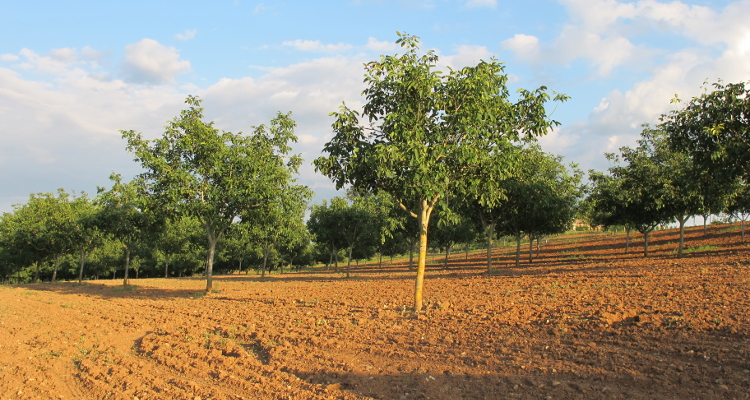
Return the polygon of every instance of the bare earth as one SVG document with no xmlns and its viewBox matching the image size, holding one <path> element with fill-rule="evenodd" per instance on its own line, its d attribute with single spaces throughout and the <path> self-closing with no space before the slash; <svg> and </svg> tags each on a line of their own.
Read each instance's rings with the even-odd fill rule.
<svg viewBox="0 0 750 400">
<path fill-rule="evenodd" d="M 633 244 L 630 255 L 623 254 L 624 241 L 621 233 L 613 247 L 611 235 L 585 234 L 549 241 L 533 264 L 512 267 L 509 247 L 498 250 L 498 274 L 487 276 L 482 252 L 455 255 L 448 270 L 442 270 L 442 257 L 429 266 L 425 292 L 427 310 L 416 316 L 410 309 L 414 275 L 402 260 L 392 265 L 356 267 L 350 280 L 335 272 L 275 274 L 264 282 L 253 275 L 218 277 L 218 292 L 205 297 L 197 295 L 205 285 L 202 279 L 145 279 L 134 281 L 135 290 L 122 290 L 120 281 L 91 281 L 83 285 L 64 283 L 0 287 L 0 399 L 115 399 L 495 399 L 750 399 L 750 247 L 740 242 L 739 231 L 713 225 L 705 237 L 700 227 L 688 230 L 688 246 L 715 245 L 719 249 L 693 252 L 682 259 L 675 259 L 676 232 L 656 232 L 652 257 L 642 258 L 642 240 Z"/>
</svg>

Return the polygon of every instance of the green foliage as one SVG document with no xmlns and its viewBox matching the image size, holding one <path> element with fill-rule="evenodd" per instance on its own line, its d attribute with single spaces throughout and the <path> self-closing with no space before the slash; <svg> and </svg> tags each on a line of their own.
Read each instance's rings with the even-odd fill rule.
<svg viewBox="0 0 750 400">
<path fill-rule="evenodd" d="M 718 82 L 713 84 L 713 90 L 705 90 L 703 94 L 690 100 L 684 108 L 672 111 L 662 117 L 662 126 L 668 135 L 673 148 L 687 150 L 702 169 L 714 172 L 714 177 L 724 184 L 730 184 L 733 179 L 742 176 L 745 181 L 750 181 L 750 109 L 750 87 L 744 82 L 726 84 Z"/>
<path fill-rule="evenodd" d="M 418 37 L 399 33 L 398 43 L 404 51 L 403 55 L 386 56 L 365 65 L 366 103 L 361 116 L 367 119 L 368 125 L 360 124 L 360 113 L 342 104 L 338 112 L 333 112 L 335 137 L 323 147 L 328 156 L 315 159 L 316 169 L 332 179 L 339 189 L 348 185 L 360 192 L 385 192 L 413 217 L 418 219 L 420 230 L 420 252 L 415 295 L 415 310 L 421 311 L 427 235 L 430 215 L 439 203 L 446 218 L 452 218 L 448 200 L 452 194 L 465 192 L 472 183 L 473 172 L 497 151 L 504 149 L 508 141 L 545 134 L 549 127 L 558 124 L 548 119 L 544 105 L 551 98 L 544 86 L 534 91 L 518 90 L 518 101 L 512 102 L 506 85 L 508 79 L 501 64 L 493 60 L 444 74 L 434 69 L 438 58 L 432 50 L 420 55 Z M 566 95 L 556 95 L 555 100 L 566 100 Z"/>
<path fill-rule="evenodd" d="M 220 131 L 214 127 L 212 122 L 204 122 L 201 101 L 196 97 L 190 96 L 185 100 L 189 107 L 169 123 L 162 137 L 150 141 L 133 131 L 122 131 L 122 136 L 128 140 L 128 150 L 132 152 L 145 171 L 138 177 L 148 184 L 150 192 L 159 206 L 164 212 L 196 218 L 206 231 L 208 253 L 206 266 L 207 292 L 211 291 L 213 267 L 216 244 L 235 220 L 242 215 L 249 215 L 254 208 L 274 206 L 268 202 L 281 198 L 281 193 L 289 187 L 291 175 L 297 172 L 301 159 L 295 155 L 289 156 L 290 148 L 289 143 L 297 140 L 294 134 L 295 123 L 289 114 L 278 113 L 269 126 L 255 126 L 252 135 Z"/>
</svg>

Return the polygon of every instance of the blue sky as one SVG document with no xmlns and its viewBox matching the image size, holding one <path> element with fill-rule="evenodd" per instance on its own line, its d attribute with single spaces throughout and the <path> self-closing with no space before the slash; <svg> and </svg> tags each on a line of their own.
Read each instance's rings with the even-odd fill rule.
<svg viewBox="0 0 750 400">
<path fill-rule="evenodd" d="M 319 1 L 315 2 L 289 1 L 142 2 L 36 1 L 0 3 L 0 212 L 11 211 L 11 204 L 24 202 L 32 192 L 49 192 L 61 188 L 94 194 L 97 185 L 106 186 L 112 170 L 129 177 L 139 172 L 117 130 L 135 129 L 150 138 L 160 135 L 167 121 L 178 114 L 187 93 L 202 96 L 208 118 L 227 131 L 249 131 L 251 126 L 267 123 L 277 111 L 293 111 L 300 140 L 295 148 L 306 160 L 299 179 L 318 193 L 317 200 L 335 195 L 332 184 L 309 166 L 331 135 L 329 114 L 342 102 L 361 106 L 363 63 L 399 51 L 393 43 L 398 29 L 421 37 L 423 49 L 434 49 L 440 56 L 440 66 L 462 67 L 493 56 L 505 63 L 513 89 L 543 86 L 572 96 L 570 101 L 558 107 L 553 117 L 563 125 L 540 140 L 544 148 L 586 168 L 606 169 L 605 153 L 636 142 L 642 123 L 652 123 L 671 107 L 669 100 L 677 93 L 683 99 L 699 94 L 702 82 L 750 80 L 750 1 L 652 1 L 579 0 L 507 2 L 492 0 Z"/>
</svg>

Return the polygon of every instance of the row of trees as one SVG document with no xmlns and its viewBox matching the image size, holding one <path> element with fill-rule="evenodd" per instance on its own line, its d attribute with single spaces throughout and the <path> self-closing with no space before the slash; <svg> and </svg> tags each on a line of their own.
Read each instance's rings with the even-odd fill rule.
<svg viewBox="0 0 750 400">
<path fill-rule="evenodd" d="M 622 147 L 619 154 L 606 154 L 613 164 L 606 173 L 590 171 L 591 186 L 589 195 L 583 204 L 582 213 L 593 225 L 624 226 L 628 236 L 633 228 L 645 236 L 644 256 L 648 256 L 648 235 L 660 224 L 676 222 L 681 230 L 677 256 L 683 256 L 685 223 L 691 216 L 702 215 L 705 223 L 709 215 L 724 213 L 742 222 L 741 235 L 745 239 L 744 224 L 750 214 L 750 170 L 747 166 L 750 150 L 750 97 L 744 83 L 724 85 L 717 82 L 712 90 L 692 99 L 685 108 L 676 110 L 662 116 L 661 123 L 655 126 L 644 125 L 637 148 Z"/>
<path fill-rule="evenodd" d="M 212 288 L 212 278 L 218 243 L 223 238 L 229 238 L 223 248 L 225 260 L 243 260 L 261 252 L 263 272 L 275 258 L 286 257 L 290 264 L 305 252 L 310 242 L 303 219 L 312 192 L 305 186 L 296 184 L 294 177 L 302 160 L 296 155 L 289 154 L 295 125 L 289 114 L 278 114 L 269 125 L 254 126 L 252 134 L 224 132 L 203 121 L 203 110 L 199 99 L 191 96 L 186 101 L 189 107 L 170 122 L 161 138 L 146 140 L 133 131 L 122 131 L 129 148 L 145 171 L 130 182 L 124 182 L 121 176 L 112 174 L 112 188 L 99 188 L 95 199 L 65 193 L 32 195 L 29 202 L 4 215 L 0 223 L 0 264 L 4 278 L 16 274 L 32 265 L 36 267 L 34 280 L 38 279 L 42 266 L 51 261 L 54 265 L 52 280 L 56 279 L 60 261 L 73 254 L 78 259 L 78 281 L 84 278 L 84 265 L 93 254 L 116 243 L 121 249 L 124 266 L 124 285 L 128 284 L 131 259 L 135 254 L 151 254 L 150 260 L 162 259 L 165 277 L 175 259 L 192 253 L 191 271 L 205 267 L 208 293 Z M 200 235 L 203 239 L 202 251 L 188 251 Z"/>
</svg>

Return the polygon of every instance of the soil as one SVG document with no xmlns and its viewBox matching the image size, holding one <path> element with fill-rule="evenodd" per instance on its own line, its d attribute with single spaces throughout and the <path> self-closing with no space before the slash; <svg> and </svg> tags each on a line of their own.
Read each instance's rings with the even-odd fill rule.
<svg viewBox="0 0 750 400">
<path fill-rule="evenodd" d="M 673 254 L 678 239 L 675 231 L 656 231 L 651 240 L 651 258 L 642 257 L 643 240 L 636 237 L 629 254 L 624 254 L 624 235 L 594 233 L 568 235 L 543 243 L 538 258 L 515 269 L 511 245 L 497 250 L 496 273 L 487 276 L 483 251 L 455 254 L 446 270 L 438 254 L 429 266 L 425 286 L 426 310 L 417 314 L 411 311 L 414 277 L 407 260 L 353 267 L 353 278 L 322 270 L 275 274 L 262 281 L 255 275 L 217 276 L 218 291 L 202 297 L 203 280 L 196 278 L 130 280 L 135 285 L 125 290 L 118 281 L 0 286 L 0 399 L 10 399 L 454 399 L 750 399 L 750 246 L 741 242 L 738 227 L 711 226 L 705 236 L 701 228 L 688 229 L 688 247 L 713 246 L 678 259 Z"/>
</svg>

